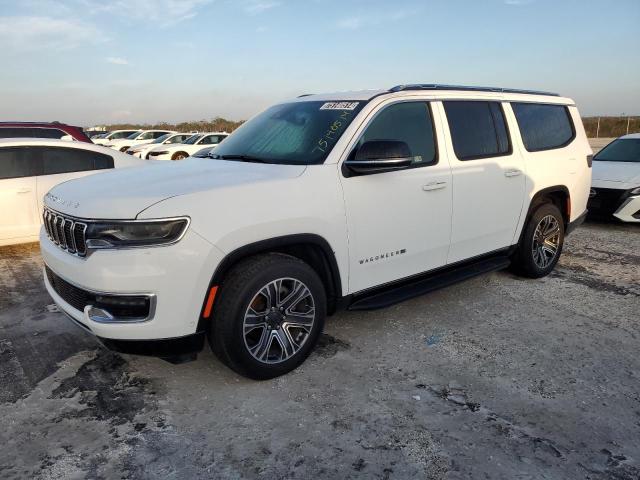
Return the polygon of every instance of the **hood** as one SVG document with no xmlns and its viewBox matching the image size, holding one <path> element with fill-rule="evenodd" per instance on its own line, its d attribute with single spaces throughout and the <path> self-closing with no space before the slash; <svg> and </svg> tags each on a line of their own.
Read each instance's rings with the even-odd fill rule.
<svg viewBox="0 0 640 480">
<path fill-rule="evenodd" d="M 618 182 L 626 184 L 639 184 L 636 186 L 640 186 L 640 162 L 623 162 L 601 161 L 594 160 L 592 165 L 593 169 L 592 176 L 593 180 L 612 182 Z"/>
<path fill-rule="evenodd" d="M 131 219 L 150 206 L 167 198 L 220 188 L 229 188 L 234 186 L 296 177 L 302 174 L 306 167 L 298 165 L 276 165 L 194 158 L 178 162 L 160 162 L 152 168 L 140 167 L 113 170 L 61 183 L 48 192 L 44 200 L 46 205 L 55 210 L 81 218 L 108 219 Z"/>
</svg>

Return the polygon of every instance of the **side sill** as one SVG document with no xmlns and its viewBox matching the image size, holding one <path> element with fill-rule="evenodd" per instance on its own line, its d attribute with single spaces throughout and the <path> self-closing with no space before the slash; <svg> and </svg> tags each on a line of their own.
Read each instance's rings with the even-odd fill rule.
<svg viewBox="0 0 640 480">
<path fill-rule="evenodd" d="M 454 284 L 483 274 L 507 268 L 511 262 L 509 255 L 513 250 L 507 249 L 496 253 L 490 254 L 466 261 L 393 283 L 383 287 L 353 295 L 349 300 L 348 310 L 368 310 L 384 308 L 401 302 Z"/>
</svg>

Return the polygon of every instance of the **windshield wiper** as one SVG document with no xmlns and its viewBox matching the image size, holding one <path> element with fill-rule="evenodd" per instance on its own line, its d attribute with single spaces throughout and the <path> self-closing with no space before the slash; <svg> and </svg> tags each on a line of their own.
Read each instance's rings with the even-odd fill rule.
<svg viewBox="0 0 640 480">
<path fill-rule="evenodd" d="M 237 160 L 245 162 L 260 163 L 271 163 L 267 160 L 262 158 L 256 157 L 249 155 L 231 155 L 233 154 L 225 155 L 221 155 L 213 153 L 209 153 L 208 156 L 213 159 L 232 160 Z"/>
</svg>

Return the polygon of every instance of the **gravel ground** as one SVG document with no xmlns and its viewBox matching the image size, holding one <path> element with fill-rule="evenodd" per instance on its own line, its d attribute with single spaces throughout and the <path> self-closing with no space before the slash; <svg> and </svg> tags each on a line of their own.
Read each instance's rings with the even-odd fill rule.
<svg viewBox="0 0 640 480">
<path fill-rule="evenodd" d="M 207 349 L 196 362 L 175 366 L 156 359 L 114 355 L 100 348 L 91 337 L 68 322 L 51 303 L 41 282 L 41 260 L 36 245 L 0 248 L 0 478 L 311 478 L 628 479 L 640 479 L 640 227 L 628 225 L 589 223 L 569 237 L 560 265 L 550 277 L 534 281 L 520 279 L 506 272 L 492 273 L 384 310 L 369 312 L 342 312 L 330 318 L 320 346 L 303 366 L 288 376 L 265 382 L 248 381 L 223 367 Z"/>
</svg>

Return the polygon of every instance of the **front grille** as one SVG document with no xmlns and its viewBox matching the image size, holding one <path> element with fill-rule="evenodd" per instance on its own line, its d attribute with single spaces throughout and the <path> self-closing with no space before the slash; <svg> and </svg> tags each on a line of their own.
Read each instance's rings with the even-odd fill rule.
<svg viewBox="0 0 640 480">
<path fill-rule="evenodd" d="M 86 244 L 85 233 L 87 228 L 87 224 L 76 220 L 53 211 L 45 207 L 43 215 L 43 223 L 48 236 L 56 245 L 70 253 L 82 256 L 86 256 Z"/>
<path fill-rule="evenodd" d="M 593 193 L 588 202 L 588 208 L 590 212 L 601 214 L 611 215 L 617 211 L 625 197 L 626 190 L 602 188 L 593 188 Z"/>
</svg>

